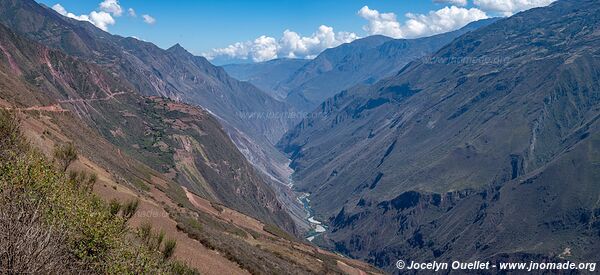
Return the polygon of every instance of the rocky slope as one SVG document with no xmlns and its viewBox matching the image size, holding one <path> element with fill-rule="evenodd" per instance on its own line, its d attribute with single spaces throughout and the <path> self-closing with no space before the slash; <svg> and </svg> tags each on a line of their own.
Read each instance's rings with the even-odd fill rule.
<svg viewBox="0 0 600 275">
<path fill-rule="evenodd" d="M 257 174 L 223 131 L 219 123 L 209 114 L 197 108 L 158 98 L 145 98 L 139 95 L 129 83 L 105 71 L 101 67 L 84 62 L 20 37 L 4 27 L 0 25 L 0 54 L 6 70 L 3 83 L 7 83 L 0 93 L 2 99 L 22 110 L 47 110 L 58 114 L 69 113 L 86 124 L 105 139 L 119 148 L 118 154 L 125 153 L 155 170 L 166 175 L 173 180 L 206 197 L 248 214 L 283 227 L 293 232 L 293 224 L 272 190 Z M 86 143 L 80 147 L 91 151 L 94 145 L 87 143 L 86 132 L 73 127 L 70 119 L 56 122 L 65 134 L 69 134 L 71 139 Z M 21 92 L 14 91 L 11 86 L 23 87 Z M 135 184 L 140 179 L 131 178 L 130 183 Z"/>
<path fill-rule="evenodd" d="M 166 51 L 152 44 L 129 37 L 125 38 L 107 33 L 86 22 L 78 21 L 64 17 L 54 11 L 31 0 L 2 0 L 0 4 L 0 22 L 29 38 L 55 49 L 59 49 L 68 54 L 101 66 L 105 70 L 119 76 L 140 94 L 147 96 L 163 96 L 175 100 L 202 107 L 220 119 L 229 134 L 248 159 L 253 161 L 261 171 L 267 173 L 278 172 L 287 160 L 273 146 L 290 126 L 298 122 L 299 118 L 290 114 L 290 108 L 249 83 L 239 81 L 228 76 L 224 70 L 209 63 L 205 58 L 194 56 L 177 44 Z M 288 176 L 274 173 L 272 176 L 281 180 Z"/>
<path fill-rule="evenodd" d="M 479 260 L 503 257 L 519 260 L 562 257 L 577 260 L 592 260 L 598 255 L 600 194 L 599 154 L 600 80 L 600 5 L 595 1 L 563 0 L 546 7 L 527 11 L 466 34 L 444 47 L 433 56 L 407 65 L 399 74 L 369 87 L 360 87 L 343 92 L 328 100 L 281 141 L 280 146 L 292 156 L 296 181 L 301 189 L 310 192 L 313 206 L 321 217 L 330 221 L 331 230 L 325 237 L 333 248 L 391 270 L 396 259 L 428 260 L 447 259 Z"/>
<path fill-rule="evenodd" d="M 18 114 L 23 132 L 32 145 L 50 156 L 55 145 L 73 142 L 79 152 L 79 159 L 70 166 L 71 171 L 83 171 L 96 174 L 97 181 L 93 191 L 105 199 L 125 202 L 138 199 L 140 203 L 137 213 L 129 222 L 130 227 L 151 226 L 154 233 L 163 230 L 168 238 L 177 240 L 175 257 L 204 274 L 381 274 L 377 270 L 364 263 L 339 256 L 302 242 L 279 227 L 293 232 L 293 224 L 276 199 L 274 193 L 260 178 L 227 136 L 216 119 L 199 108 L 159 97 L 143 97 L 127 82 L 97 66 L 23 38 L 0 24 L 0 108 L 10 110 Z"/>
</svg>

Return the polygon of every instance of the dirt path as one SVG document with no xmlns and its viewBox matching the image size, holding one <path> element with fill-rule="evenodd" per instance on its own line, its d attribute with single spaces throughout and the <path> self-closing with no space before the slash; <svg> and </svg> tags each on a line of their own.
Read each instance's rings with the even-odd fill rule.
<svg viewBox="0 0 600 275">
<path fill-rule="evenodd" d="M 39 111 L 52 112 L 59 113 L 68 112 L 69 110 L 63 108 L 59 103 L 66 104 L 81 103 L 85 103 L 99 101 L 107 101 L 115 98 L 115 96 L 122 95 L 126 92 L 118 92 L 116 93 L 110 94 L 106 97 L 102 98 L 84 99 L 59 100 L 57 104 L 50 105 L 44 106 L 34 106 L 21 108 L 7 107 L 0 107 L 7 110 L 22 111 Z M 0 47 L 1 50 L 1 44 Z"/>
<path fill-rule="evenodd" d="M 119 92 L 110 94 L 106 97 L 102 98 L 82 99 L 78 99 L 60 100 L 57 102 L 61 103 L 85 103 L 97 101 L 107 101 L 115 98 L 115 96 L 126 94 L 126 92 Z"/>
<path fill-rule="evenodd" d="M 64 109 L 58 104 L 53 104 L 55 105 L 43 106 L 36 106 L 21 108 L 6 107 L 2 108 L 11 111 L 38 111 L 55 112 L 57 113 L 68 112 L 68 110 Z"/>
</svg>

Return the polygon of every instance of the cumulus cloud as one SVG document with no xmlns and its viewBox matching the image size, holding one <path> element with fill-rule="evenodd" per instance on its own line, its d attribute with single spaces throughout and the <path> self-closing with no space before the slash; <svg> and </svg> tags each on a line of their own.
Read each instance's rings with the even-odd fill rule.
<svg viewBox="0 0 600 275">
<path fill-rule="evenodd" d="M 523 11 L 532 8 L 546 6 L 556 1 L 554 0 L 474 0 L 474 4 L 484 10 L 493 12 L 497 12 L 507 16 L 509 16 L 517 12 Z"/>
<path fill-rule="evenodd" d="M 369 22 L 363 28 L 366 32 L 372 35 L 377 34 L 389 36 L 395 38 L 414 38 L 428 36 L 455 30 L 464 26 L 471 22 L 488 18 L 487 14 L 483 11 L 477 8 L 473 8 L 467 9 L 454 6 L 449 7 L 445 7 L 436 11 L 431 11 L 427 14 L 419 14 L 407 13 L 405 16 L 409 19 L 401 24 L 394 13 L 383 13 L 365 6 L 359 10 L 358 15 Z"/>
<path fill-rule="evenodd" d="M 156 23 L 156 19 L 153 17 L 147 14 L 143 14 L 145 15 L 142 15 L 143 21 L 146 23 L 151 25 Z"/>
<path fill-rule="evenodd" d="M 93 11 L 86 15 L 87 14 L 80 15 L 76 15 L 67 11 L 61 4 L 56 4 L 51 8 L 62 15 L 76 20 L 89 22 L 93 24 L 97 27 L 105 31 L 108 31 L 108 25 L 114 25 L 116 22 L 109 12 L 101 11 Z"/>
<path fill-rule="evenodd" d="M 468 3 L 468 1 L 466 0 L 434 0 L 435 3 L 449 4 L 451 5 L 462 6 L 466 6 Z"/>
<path fill-rule="evenodd" d="M 121 16 L 123 12 L 123 10 L 118 1 L 119 0 L 105 0 L 99 4 L 99 8 L 100 10 L 111 14 L 114 16 Z"/>
<path fill-rule="evenodd" d="M 359 38 L 356 34 L 347 32 L 335 32 L 333 28 L 322 24 L 317 31 L 310 36 L 303 36 L 291 30 L 285 30 L 281 38 L 279 39 L 267 36 L 261 36 L 252 41 L 240 42 L 221 48 L 214 49 L 203 55 L 210 60 L 219 57 L 226 57 L 234 59 L 251 59 L 256 62 L 260 62 L 278 58 L 313 58 L 324 50 L 328 48 L 339 46 L 340 44 L 347 43 Z"/>
<path fill-rule="evenodd" d="M 431 0 L 436 3 L 448 4 L 449 6 L 423 14 L 408 13 L 404 15 L 405 19 L 401 20 L 393 13 L 380 12 L 365 6 L 359 10 L 357 14 L 369 22 L 362 28 L 370 35 L 380 34 L 395 38 L 415 38 L 429 36 L 456 30 L 472 22 L 488 18 L 488 12 L 493 15 L 511 15 L 516 12 L 536 7 L 545 6 L 556 0 L 473 0 L 474 7 L 468 8 L 470 0 Z M 282 37 L 278 39 L 264 35 L 250 41 L 235 43 L 226 47 L 214 49 L 202 54 L 210 60 L 222 57 L 234 59 L 249 59 L 258 62 L 279 58 L 313 58 L 324 50 L 360 38 L 355 33 L 347 32 L 334 32 L 332 27 L 320 26 L 318 30 L 310 36 L 302 36 L 290 30 L 284 31 Z"/>
<path fill-rule="evenodd" d="M 52 8 L 53 10 L 66 17 L 81 21 L 86 21 L 105 31 L 108 31 L 108 27 L 116 24 L 115 17 L 119 17 L 123 15 L 125 8 L 120 5 L 119 0 L 102 0 L 99 4 L 97 9 L 87 14 L 76 15 L 76 14 L 69 12 L 60 4 L 55 4 Z M 148 24 L 156 24 L 156 19 L 148 14 L 144 14 L 142 17 L 143 21 Z M 132 8 L 126 9 L 128 16 L 137 17 L 136 11 Z"/>
<path fill-rule="evenodd" d="M 52 9 L 58 13 L 64 16 L 67 16 L 68 14 L 67 10 L 61 5 L 59 4 L 54 4 L 56 5 L 52 6 Z M 72 16 L 75 16 L 73 13 Z"/>
</svg>

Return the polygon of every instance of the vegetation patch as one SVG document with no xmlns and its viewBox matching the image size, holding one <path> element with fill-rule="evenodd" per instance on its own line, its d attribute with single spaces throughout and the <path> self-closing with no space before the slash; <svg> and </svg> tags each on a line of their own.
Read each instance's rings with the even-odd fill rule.
<svg viewBox="0 0 600 275">
<path fill-rule="evenodd" d="M 183 264 L 169 260 L 177 245 L 167 239 L 160 249 L 141 238 L 129 229 L 127 222 L 137 210 L 137 200 L 123 205 L 116 201 L 106 203 L 91 193 L 91 187 L 95 182 L 95 176 L 79 172 L 64 173 L 70 162 L 56 159 L 54 164 L 26 142 L 19 130 L 19 123 L 15 116 L 5 111 L 0 111 L 0 244 L 0 273 L 17 274 L 51 274 L 68 273 L 103 274 L 192 274 L 197 273 Z M 76 152 L 75 148 L 57 148 L 56 156 L 72 156 L 64 159 L 72 159 Z M 163 243 L 164 236 L 154 238 Z"/>
</svg>

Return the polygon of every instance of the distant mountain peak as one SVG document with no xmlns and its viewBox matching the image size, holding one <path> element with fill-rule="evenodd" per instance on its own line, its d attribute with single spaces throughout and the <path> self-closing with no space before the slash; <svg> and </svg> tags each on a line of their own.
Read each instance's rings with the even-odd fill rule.
<svg viewBox="0 0 600 275">
<path fill-rule="evenodd" d="M 177 54 L 190 55 L 192 54 L 184 48 L 178 43 L 177 43 L 171 47 L 166 50 L 169 52 Z"/>
</svg>

